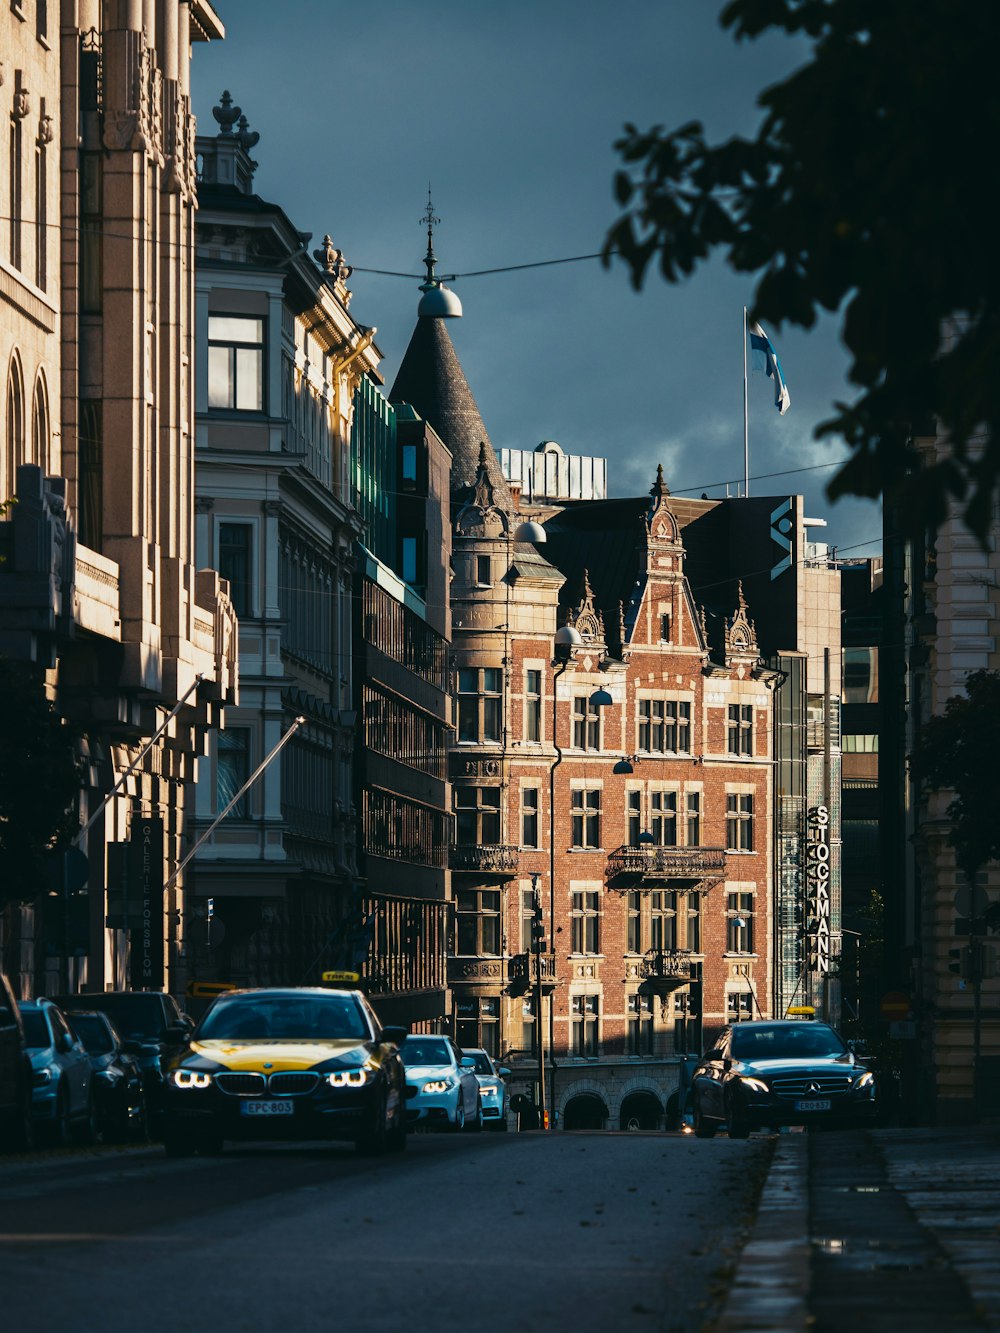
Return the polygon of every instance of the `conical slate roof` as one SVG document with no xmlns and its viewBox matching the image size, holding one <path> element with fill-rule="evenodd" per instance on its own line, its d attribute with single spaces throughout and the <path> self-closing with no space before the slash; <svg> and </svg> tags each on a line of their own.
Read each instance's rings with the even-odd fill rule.
<svg viewBox="0 0 1000 1333">
<path fill-rule="evenodd" d="M 480 443 L 487 445 L 488 471 L 496 505 L 509 511 L 513 508 L 512 497 L 443 319 L 422 316 L 417 323 L 389 395 L 391 403 L 407 403 L 429 423 L 449 448 L 453 456 L 451 489 L 453 494 L 471 488 L 475 482 L 480 460 Z"/>
</svg>

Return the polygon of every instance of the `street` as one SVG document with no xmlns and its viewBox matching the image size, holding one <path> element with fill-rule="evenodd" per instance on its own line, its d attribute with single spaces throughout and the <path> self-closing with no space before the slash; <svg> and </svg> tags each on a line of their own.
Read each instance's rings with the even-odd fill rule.
<svg viewBox="0 0 1000 1333">
<path fill-rule="evenodd" d="M 475 1328 L 479 1331 L 636 1328 L 676 1333 L 699 1329 L 720 1307 L 771 1151 L 768 1141 L 702 1143 L 676 1135 L 604 1134 L 412 1136 L 405 1157 L 371 1162 L 338 1145 L 249 1146 L 227 1149 L 222 1157 L 169 1161 L 158 1146 L 124 1151 L 103 1148 L 0 1163 L 0 1286 L 5 1324 L 23 1333 L 72 1327 L 78 1333 L 132 1329 L 246 1331 L 303 1325 L 371 1330 Z"/>
</svg>

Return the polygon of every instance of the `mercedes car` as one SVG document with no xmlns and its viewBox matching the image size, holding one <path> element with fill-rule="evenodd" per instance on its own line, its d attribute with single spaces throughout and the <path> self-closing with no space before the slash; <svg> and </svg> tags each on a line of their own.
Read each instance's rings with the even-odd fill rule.
<svg viewBox="0 0 1000 1333">
<path fill-rule="evenodd" d="M 347 1140 L 368 1155 L 405 1149 L 407 1134 L 404 1067 L 398 1050 L 406 1029 L 382 1026 L 365 997 L 355 989 L 286 988 L 228 992 L 216 999 L 194 1030 L 187 1045 L 165 1069 L 164 1142 L 168 1156 L 220 1151 L 226 1140 Z"/>
<path fill-rule="evenodd" d="M 797 1125 L 856 1126 L 875 1122 L 878 1090 L 873 1072 L 859 1060 L 834 1029 L 822 1022 L 797 1020 L 746 1021 L 725 1029 L 714 1047 L 703 1058 L 693 1073 L 691 1093 L 694 1132 L 698 1138 L 711 1138 L 719 1128 L 726 1128 L 730 1138 L 745 1138 L 755 1129 Z"/>
</svg>

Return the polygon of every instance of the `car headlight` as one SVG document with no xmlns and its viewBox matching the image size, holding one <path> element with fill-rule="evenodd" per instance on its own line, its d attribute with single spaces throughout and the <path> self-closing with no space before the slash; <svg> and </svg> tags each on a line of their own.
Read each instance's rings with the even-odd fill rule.
<svg viewBox="0 0 1000 1333">
<path fill-rule="evenodd" d="M 493 1085 L 482 1085 L 480 1088 L 480 1092 L 482 1096 L 495 1096 L 498 1092 L 497 1086 Z"/>
<path fill-rule="evenodd" d="M 867 1070 L 854 1081 L 853 1088 L 859 1090 L 873 1085 L 874 1081 L 874 1075 L 872 1071 Z"/>
<path fill-rule="evenodd" d="M 361 1087 L 371 1081 L 374 1076 L 374 1071 L 367 1067 L 332 1071 L 327 1076 L 329 1085 L 336 1088 L 349 1087 Z"/>
<path fill-rule="evenodd" d="M 182 1068 L 173 1071 L 170 1076 L 170 1080 L 175 1087 L 183 1089 L 206 1089 L 211 1085 L 212 1079 L 211 1075 L 200 1071 Z"/>
<path fill-rule="evenodd" d="M 422 1092 L 432 1094 L 446 1092 L 455 1086 L 455 1080 L 450 1077 L 441 1079 L 428 1081 L 423 1085 Z"/>
<path fill-rule="evenodd" d="M 51 1081 L 52 1077 L 52 1072 L 50 1068 L 46 1067 L 39 1068 L 35 1067 L 32 1072 L 32 1080 L 34 1086 L 43 1086 Z"/>
<path fill-rule="evenodd" d="M 740 1081 L 747 1090 L 752 1092 L 766 1095 L 771 1091 L 766 1082 L 758 1078 L 750 1076 L 741 1076 Z"/>
</svg>

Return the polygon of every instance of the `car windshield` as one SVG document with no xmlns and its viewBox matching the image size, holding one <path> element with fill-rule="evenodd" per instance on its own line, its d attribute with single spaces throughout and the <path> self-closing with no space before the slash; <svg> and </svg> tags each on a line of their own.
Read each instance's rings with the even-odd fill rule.
<svg viewBox="0 0 1000 1333">
<path fill-rule="evenodd" d="M 411 1066 L 424 1065 L 451 1065 L 451 1057 L 447 1043 L 440 1039 L 417 1037 L 408 1037 L 403 1042 L 401 1053 L 404 1063 Z"/>
<path fill-rule="evenodd" d="M 165 1035 L 164 1013 L 160 995 L 152 993 L 133 993 L 117 992 L 76 996 L 66 1001 L 64 1006 L 68 1012 L 78 1009 L 92 1010 L 107 1014 L 121 1034 L 127 1038 L 157 1040 Z"/>
<path fill-rule="evenodd" d="M 370 1034 L 363 1014 L 353 995 L 332 995 L 254 994 L 217 1001 L 201 1022 L 194 1039 L 277 1040 L 319 1041 L 342 1039 L 369 1040 Z"/>
<path fill-rule="evenodd" d="M 22 1010 L 22 1016 L 25 1034 L 26 1046 L 30 1049 L 43 1049 L 50 1046 L 52 1041 L 47 1023 L 42 1013 L 38 1010 Z"/>
<path fill-rule="evenodd" d="M 494 1072 L 492 1068 L 488 1056 L 483 1052 L 473 1051 L 471 1052 L 463 1052 L 464 1055 L 474 1060 L 474 1071 L 476 1074 L 492 1076 Z"/>
<path fill-rule="evenodd" d="M 89 1055 L 103 1055 L 111 1052 L 116 1048 L 111 1030 L 106 1019 L 102 1015 L 77 1013 L 71 1015 L 71 1024 Z"/>
<path fill-rule="evenodd" d="M 732 1032 L 731 1053 L 735 1058 L 752 1060 L 820 1057 L 843 1055 L 847 1049 L 839 1036 L 826 1025 L 809 1022 L 795 1023 L 738 1027 Z"/>
</svg>

